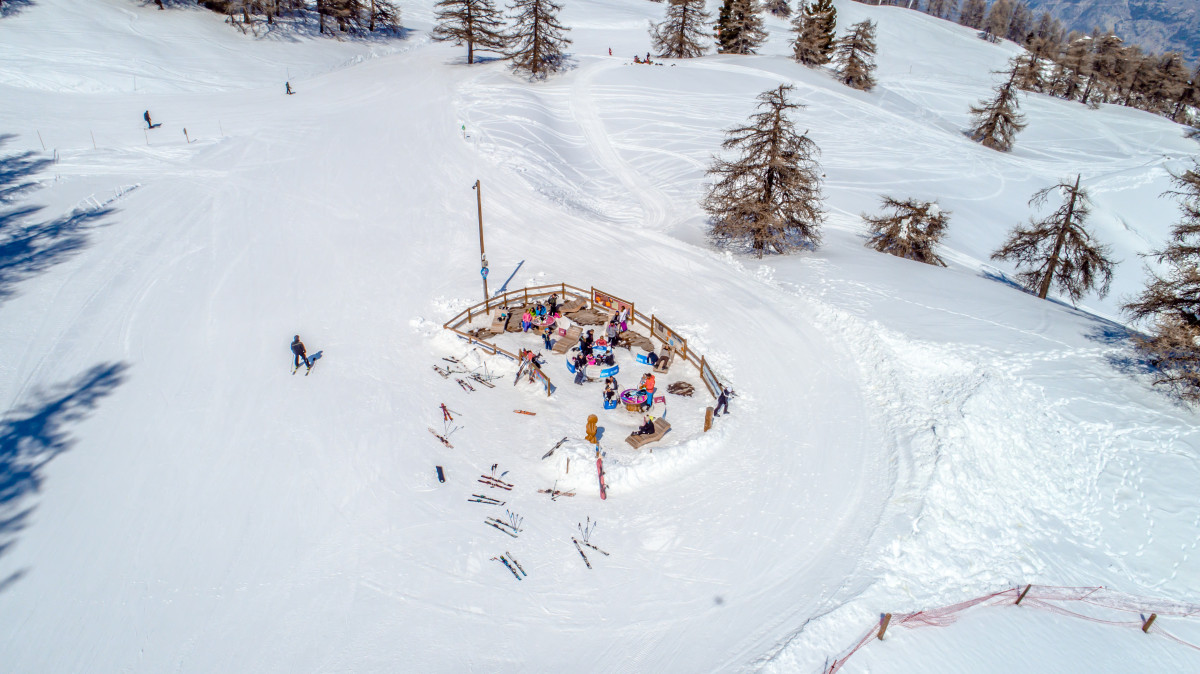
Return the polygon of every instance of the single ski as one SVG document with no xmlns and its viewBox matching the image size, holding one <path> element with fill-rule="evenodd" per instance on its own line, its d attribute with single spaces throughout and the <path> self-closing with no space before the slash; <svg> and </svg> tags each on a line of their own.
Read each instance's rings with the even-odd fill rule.
<svg viewBox="0 0 1200 674">
<path fill-rule="evenodd" d="M 448 379 L 451 373 L 435 364 L 433 368 L 437 373 L 445 379 Z"/>
<path fill-rule="evenodd" d="M 601 499 L 606 501 L 606 489 L 605 474 L 599 449 L 596 450 L 596 461 L 598 473 L 600 492 Z"/>
<path fill-rule="evenodd" d="M 457 364 L 461 362 L 455 357 L 451 356 L 452 357 L 443 357 L 442 360 L 452 363 L 453 363 Z"/>
<path fill-rule="evenodd" d="M 583 559 L 588 569 L 592 569 L 590 562 L 585 554 L 582 549 L 577 539 L 576 540 L 573 536 L 571 540 L 572 540 L 580 555 Z"/>
<path fill-rule="evenodd" d="M 572 497 L 575 495 L 575 491 L 565 492 L 560 490 L 554 489 L 539 489 L 538 493 L 550 494 L 553 501 L 555 500 L 560 496 Z"/>
<path fill-rule="evenodd" d="M 521 576 L 517 572 L 509 563 L 503 556 L 490 558 L 490 559 L 501 561 L 520 582 Z"/>
<path fill-rule="evenodd" d="M 447 438 L 442 435 L 437 433 L 432 427 L 428 428 L 429 432 L 439 439 L 446 447 L 453 449 L 453 445 L 449 442 Z"/>
<path fill-rule="evenodd" d="M 542 457 L 543 460 L 549 457 L 563 444 L 570 438 L 564 437 L 545 454 Z"/>
<path fill-rule="evenodd" d="M 438 479 L 440 483 L 445 483 L 445 478 L 442 466 L 435 466 L 437 474 Z"/>
<path fill-rule="evenodd" d="M 485 521 L 485 524 L 491 526 L 504 533 L 509 535 L 514 538 L 518 538 L 518 535 L 498 525 L 491 521 Z"/>
<path fill-rule="evenodd" d="M 514 410 L 515 413 L 532 416 L 535 416 L 536 414 L 537 413 L 523 410 Z"/>
<path fill-rule="evenodd" d="M 307 367 L 305 376 L 308 376 L 311 372 L 317 361 L 313 359 Z"/>
<path fill-rule="evenodd" d="M 610 556 L 610 554 L 585 540 L 583 544 L 599 552 L 600 552 L 606 556 Z"/>
<path fill-rule="evenodd" d="M 511 553 L 511 552 L 506 551 L 505 555 L 506 554 L 511 561 L 521 573 L 523 576 L 527 577 L 528 573 L 527 575 L 523 568 Z"/>
<path fill-rule="evenodd" d="M 464 391 L 471 392 L 477 391 L 471 385 L 466 382 L 461 378 L 456 378 L 457 382 Z"/>
</svg>

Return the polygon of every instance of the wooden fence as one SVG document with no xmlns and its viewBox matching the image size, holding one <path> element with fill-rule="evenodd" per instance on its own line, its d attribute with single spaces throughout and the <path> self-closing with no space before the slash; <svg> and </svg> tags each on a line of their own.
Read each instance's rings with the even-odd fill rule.
<svg viewBox="0 0 1200 674">
<path fill-rule="evenodd" d="M 654 315 L 647 316 L 637 310 L 634 302 L 627 302 L 593 287 L 589 290 L 565 283 L 560 283 L 522 288 L 497 295 L 467 308 L 444 323 L 443 327 L 470 343 L 478 345 L 486 352 L 493 355 L 503 355 L 515 361 L 518 356 L 489 341 L 470 335 L 461 328 L 480 316 L 489 316 L 493 310 L 519 304 L 523 306 L 533 302 L 547 300 L 552 293 L 558 295 L 560 304 L 576 299 L 585 301 L 589 308 L 600 307 L 605 310 L 611 310 L 615 304 L 630 309 L 629 321 L 646 329 L 649 336 L 657 339 L 664 344 L 671 344 L 676 351 L 676 357 L 682 357 L 700 372 L 702 381 L 715 398 L 719 392 L 721 384 L 703 357 L 690 349 L 686 340 L 669 328 Z"/>
</svg>

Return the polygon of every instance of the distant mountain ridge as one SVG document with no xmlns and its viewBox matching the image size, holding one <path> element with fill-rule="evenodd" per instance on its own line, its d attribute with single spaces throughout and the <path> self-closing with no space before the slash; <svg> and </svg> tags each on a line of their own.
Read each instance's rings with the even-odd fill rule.
<svg viewBox="0 0 1200 674">
<path fill-rule="evenodd" d="M 1179 50 L 1193 66 L 1200 61 L 1200 0 L 1028 0 L 1028 4 L 1037 11 L 1045 10 L 1061 20 L 1068 28 L 1088 32 L 1094 27 L 1110 28 L 1127 42 L 1140 45 L 1145 51 L 1156 53 Z"/>
</svg>

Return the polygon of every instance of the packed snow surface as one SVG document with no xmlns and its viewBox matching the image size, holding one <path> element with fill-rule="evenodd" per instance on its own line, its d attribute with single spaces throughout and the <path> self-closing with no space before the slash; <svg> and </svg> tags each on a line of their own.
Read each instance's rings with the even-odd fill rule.
<svg viewBox="0 0 1200 674">
<path fill-rule="evenodd" d="M 863 94 L 788 59 L 786 23 L 772 18 L 763 54 L 634 65 L 664 4 L 595 0 L 566 3 L 560 19 L 572 29 L 573 68 L 540 84 L 521 80 L 497 60 L 466 67 L 463 48 L 430 41 L 432 2 L 406 3 L 404 39 L 334 40 L 282 29 L 256 40 L 198 8 L 163 11 L 129 0 L 35 0 L 0 20 L 0 409 L 0 668 L 11 672 L 604 671 L 819 671 L 887 612 L 914 612 L 1025 584 L 1095 586 L 1187 604 L 1200 600 L 1200 449 L 1195 412 L 1155 388 L 1130 346 L 1118 306 L 1143 284 L 1143 254 L 1162 245 L 1178 210 L 1159 194 L 1200 149 L 1168 120 L 1116 106 L 1096 110 L 1035 94 L 1022 98 L 1029 125 L 1006 155 L 965 139 L 969 105 L 984 97 L 1016 46 L 986 44 L 964 28 L 906 10 L 837 2 L 841 27 L 868 17 L 879 23 L 879 87 Z M 481 180 L 491 291 L 562 282 L 609 291 L 664 319 L 738 391 L 729 414 L 701 433 L 703 400 L 667 402 L 671 434 L 639 453 L 622 441 L 636 421 L 626 410 L 601 410 L 599 384 L 574 386 L 559 355 L 547 360 L 555 396 L 510 381 L 514 364 L 480 354 L 440 325 L 480 299 L 474 181 Z M 829 215 L 820 249 L 760 260 L 710 246 L 698 202 L 723 130 L 752 114 L 756 95 L 783 82 L 795 86 L 796 121 L 820 146 Z M 844 671 L 1200 671 L 1200 652 L 1156 634 L 1033 610 L 983 606 L 945 629 L 894 630 L 853 657 Z M 989 258 L 1038 189 L 1078 173 L 1094 196 L 1093 230 L 1121 259 L 1111 295 L 1072 306 L 1026 295 Z M 861 213 L 875 212 L 882 194 L 936 200 L 952 214 L 941 269 L 867 250 Z M 471 394 L 431 369 L 451 356 L 504 378 Z M 584 423 L 599 414 L 610 492 L 602 502 Z M 311 374 L 292 373 L 288 343 L 297 332 L 319 359 Z M 516 540 L 483 523 L 508 509 L 524 519 Z M 1161 627 L 1200 643 L 1196 620 L 1163 616 Z M 445 431 L 439 402 L 457 412 L 449 449 L 427 431 Z M 514 490 L 489 489 L 474 480 L 495 465 Z M 570 540 L 591 522 L 590 540 L 589 571 Z M 519 582 L 494 558 L 509 551 L 529 574 Z M 645 367 L 625 360 L 619 380 L 630 386 Z M 503 508 L 467 502 L 472 493 L 491 493 Z M 556 485 L 577 495 L 553 500 L 537 491 Z M 571 439 L 552 459 L 540 458 L 562 436 Z M 143 110 L 163 126 L 144 131 Z"/>
</svg>

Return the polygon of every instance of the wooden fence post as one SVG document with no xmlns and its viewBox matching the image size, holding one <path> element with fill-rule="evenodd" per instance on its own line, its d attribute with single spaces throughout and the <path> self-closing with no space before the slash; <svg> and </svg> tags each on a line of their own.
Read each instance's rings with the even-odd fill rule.
<svg viewBox="0 0 1200 674">
<path fill-rule="evenodd" d="M 880 628 L 878 632 L 877 637 L 879 640 L 883 640 L 886 631 L 892 617 L 892 613 L 888 613 L 883 616 Z"/>
<path fill-rule="evenodd" d="M 1149 629 L 1156 619 L 1157 615 L 1156 613 L 1152 613 L 1150 617 L 1146 620 L 1142 628 L 1143 633 L 1148 633 Z"/>
<path fill-rule="evenodd" d="M 712 406 L 706 408 L 705 414 L 704 427 L 704 432 L 708 432 L 711 428 L 713 423 L 714 409 Z"/>
<path fill-rule="evenodd" d="M 1031 588 L 1031 584 L 1027 584 L 1027 585 L 1018 597 L 1015 603 L 1019 605 Z"/>
</svg>

